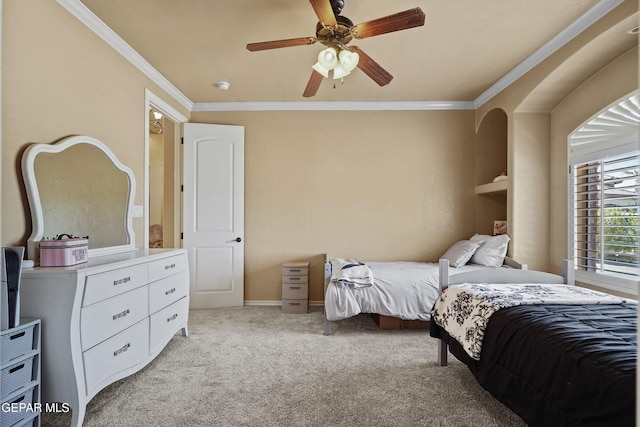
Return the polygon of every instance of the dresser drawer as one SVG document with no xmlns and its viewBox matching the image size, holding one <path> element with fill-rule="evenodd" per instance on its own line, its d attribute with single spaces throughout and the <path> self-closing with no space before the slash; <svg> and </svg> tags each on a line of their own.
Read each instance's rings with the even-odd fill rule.
<svg viewBox="0 0 640 427">
<path fill-rule="evenodd" d="M 1 399 L 3 399 L 13 392 L 27 385 L 32 381 L 37 379 L 35 374 L 34 365 L 37 356 L 33 354 L 33 356 L 20 360 L 4 368 L 0 373 Z"/>
<path fill-rule="evenodd" d="M 295 262 L 283 264 L 282 269 L 282 275 L 285 276 L 293 275 L 296 276 L 304 276 L 308 275 L 308 270 L 309 270 L 307 262 L 301 262 L 297 263 Z"/>
<path fill-rule="evenodd" d="M 154 353 L 162 348 L 178 330 L 179 326 L 187 323 L 189 310 L 189 297 L 184 297 L 171 305 L 156 313 L 151 316 L 150 337 L 150 353 Z"/>
<path fill-rule="evenodd" d="M 149 323 L 148 319 L 144 319 L 113 337 L 89 350 L 83 353 L 85 379 L 87 394 L 91 394 L 92 390 L 113 375 L 143 362 L 149 356 Z"/>
<path fill-rule="evenodd" d="M 82 308 L 80 322 L 82 350 L 84 351 L 138 322 L 149 315 L 148 308 L 148 287 L 146 286 L 128 292 L 90 306 Z"/>
<path fill-rule="evenodd" d="M 152 314 L 189 294 L 188 271 L 183 271 L 178 274 L 151 283 L 149 288 L 150 296 L 150 301 L 149 305 L 151 314 Z"/>
<path fill-rule="evenodd" d="M 306 282 L 302 284 L 288 283 L 283 283 L 282 288 L 282 299 L 308 299 L 308 286 Z"/>
<path fill-rule="evenodd" d="M 83 307 L 90 305 L 103 300 L 128 291 L 147 284 L 148 282 L 148 267 L 145 263 L 125 268 L 113 270 L 108 272 L 87 276 L 86 280 L 84 297 L 83 302 Z"/>
<path fill-rule="evenodd" d="M 186 270 L 187 268 L 187 260 L 185 255 L 177 255 L 175 256 L 169 257 L 154 261 L 149 264 L 149 281 L 153 282 L 154 281 L 167 277 Z"/>
</svg>

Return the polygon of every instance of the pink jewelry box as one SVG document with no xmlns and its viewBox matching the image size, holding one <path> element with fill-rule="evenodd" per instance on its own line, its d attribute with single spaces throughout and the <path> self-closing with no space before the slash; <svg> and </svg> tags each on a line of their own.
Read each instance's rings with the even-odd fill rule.
<svg viewBox="0 0 640 427">
<path fill-rule="evenodd" d="M 88 261 L 88 238 L 66 238 L 68 239 L 56 238 L 58 239 L 40 241 L 39 245 L 40 249 L 40 266 L 45 267 L 70 266 L 86 262 Z M 67 236 L 62 234 L 60 237 Z"/>
</svg>

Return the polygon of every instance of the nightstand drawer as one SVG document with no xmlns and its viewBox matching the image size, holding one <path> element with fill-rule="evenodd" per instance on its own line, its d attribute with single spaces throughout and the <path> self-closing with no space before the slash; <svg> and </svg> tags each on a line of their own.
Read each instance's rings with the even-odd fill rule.
<svg viewBox="0 0 640 427">
<path fill-rule="evenodd" d="M 293 262 L 287 263 L 282 265 L 282 276 L 304 276 L 308 275 L 308 262 Z"/>
<path fill-rule="evenodd" d="M 282 299 L 282 313 L 297 314 L 306 314 L 308 310 L 308 300 L 304 299 L 299 300 L 287 299 Z"/>
<path fill-rule="evenodd" d="M 282 299 L 308 299 L 308 286 L 306 283 L 302 284 L 295 284 L 283 283 L 282 288 Z"/>
<path fill-rule="evenodd" d="M 308 276 L 306 275 L 301 276 L 295 275 L 297 276 L 290 275 L 292 276 L 287 276 L 283 275 L 282 278 L 282 283 L 297 284 L 308 284 Z"/>
</svg>

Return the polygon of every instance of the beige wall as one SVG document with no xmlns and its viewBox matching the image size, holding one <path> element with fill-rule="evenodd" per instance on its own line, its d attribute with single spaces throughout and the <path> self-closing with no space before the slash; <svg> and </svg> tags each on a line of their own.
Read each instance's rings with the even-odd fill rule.
<svg viewBox="0 0 640 427">
<path fill-rule="evenodd" d="M 311 301 L 322 300 L 322 254 L 373 260 L 434 260 L 453 242 L 476 232 L 474 130 L 487 112 L 499 107 L 507 113 L 509 173 L 513 179 L 508 212 L 516 257 L 536 268 L 556 270 L 566 253 L 566 136 L 576 126 L 610 102 L 637 86 L 637 50 L 630 51 L 609 66 L 578 80 L 565 98 L 544 111 L 518 111 L 518 107 L 569 57 L 586 47 L 590 39 L 633 12 L 627 2 L 607 17 L 605 23 L 595 26 L 475 112 L 467 111 L 265 112 L 193 113 L 192 122 L 245 125 L 246 131 L 245 188 L 246 226 L 246 300 L 274 301 L 280 299 L 280 264 L 286 260 L 312 260 Z M 3 5 L 3 96 L 1 245 L 23 245 L 31 230 L 19 168 L 20 154 L 30 142 L 50 143 L 71 134 L 86 134 L 105 142 L 122 162 L 134 170 L 137 181 L 135 204 L 143 204 L 144 133 L 145 127 L 144 88 L 148 88 L 186 116 L 190 114 L 53 0 L 4 0 Z M 142 219 L 136 219 L 137 246 L 142 245 Z"/>
<path fill-rule="evenodd" d="M 551 116 L 551 178 L 550 201 L 552 214 L 550 224 L 550 265 L 552 269 L 557 271 L 561 268 L 559 261 L 568 256 L 568 231 L 567 227 L 568 215 L 568 189 L 567 185 L 568 163 L 567 151 L 569 135 L 579 126 L 601 110 L 618 99 L 640 87 L 638 80 L 638 49 L 634 48 L 613 62 L 585 82 L 561 102 L 554 110 Z"/>
<path fill-rule="evenodd" d="M 455 240 L 467 237 L 474 232 L 473 188 L 474 182 L 473 141 L 473 112 L 283 112 L 196 114 L 191 121 L 240 124 L 246 126 L 246 300 L 278 300 L 280 296 L 280 263 L 293 259 L 309 259 L 313 262 L 310 300 L 322 300 L 322 277 L 321 254 L 368 259 L 434 260 Z M 19 157 L 26 146 L 33 142 L 49 143 L 71 134 L 86 134 L 105 142 L 122 162 L 133 169 L 137 179 L 136 204 L 143 204 L 144 124 L 147 118 L 143 103 L 145 86 L 162 96 L 159 89 L 58 4 L 49 0 L 8 0 L 4 2 L 4 79 L 3 178 L 2 205 L 19 207 L 2 216 L 2 245 L 24 244 L 31 230 L 19 169 Z M 136 219 L 137 246 L 141 246 L 142 220 Z M 189 112 L 174 103 L 173 107 L 188 116 Z"/>
<path fill-rule="evenodd" d="M 625 33 L 638 23 L 638 3 L 624 1 L 620 6 L 557 51 L 477 110 L 476 125 L 480 124 L 486 115 L 497 107 L 503 109 L 508 117 L 508 172 L 511 183 L 509 189 L 507 215 L 509 222 L 509 234 L 512 238 L 509 254 L 532 268 L 560 273 L 562 260 L 567 257 L 567 181 L 566 140 L 569 133 L 582 122 L 614 100 L 638 87 L 638 46 L 623 48 L 634 43 L 633 36 Z M 608 48 L 615 41 L 619 56 L 613 55 Z"/>
<path fill-rule="evenodd" d="M 473 150 L 473 112 L 287 112 L 193 113 L 192 122 L 245 125 L 245 300 L 278 300 L 280 296 L 280 263 L 291 260 L 312 260 L 310 301 L 322 301 L 322 275 L 321 254 L 337 257 L 351 257 L 367 260 L 436 260 L 453 241 L 469 237 L 474 231 L 473 195 L 474 175 Z"/>
<path fill-rule="evenodd" d="M 54 0 L 3 0 L 2 87 L 3 91 L 2 166 L 2 245 L 24 245 L 30 231 L 30 220 L 19 168 L 21 154 L 29 143 L 50 143 L 70 135 L 88 135 L 104 142 L 124 164 L 134 171 L 137 186 L 135 204 L 143 204 L 144 166 L 144 137 L 146 117 L 144 92 L 146 87 L 170 103 L 183 114 L 188 115 L 188 111 L 175 103 L 159 88 Z M 134 224 L 138 247 L 142 244 L 142 220 L 136 217 Z"/>
</svg>

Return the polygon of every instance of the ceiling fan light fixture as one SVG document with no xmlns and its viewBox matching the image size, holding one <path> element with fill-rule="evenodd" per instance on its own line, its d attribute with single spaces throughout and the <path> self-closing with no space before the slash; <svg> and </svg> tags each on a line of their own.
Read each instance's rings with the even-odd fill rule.
<svg viewBox="0 0 640 427">
<path fill-rule="evenodd" d="M 359 61 L 359 56 L 357 53 L 346 50 L 341 50 L 339 54 L 339 61 L 341 65 L 346 71 L 350 72 L 355 69 Z"/>
<path fill-rule="evenodd" d="M 329 47 L 319 53 L 318 58 L 318 63 L 323 67 L 328 70 L 333 69 L 338 63 L 338 55 L 335 48 Z"/>
<path fill-rule="evenodd" d="M 323 77 L 328 78 L 329 74 L 329 69 L 328 69 L 324 67 L 318 62 L 312 66 L 312 70 L 313 69 L 322 75 Z"/>
<path fill-rule="evenodd" d="M 341 64 L 339 62 L 333 70 L 333 79 L 341 79 L 351 73 L 351 70 L 348 70 Z"/>
</svg>

